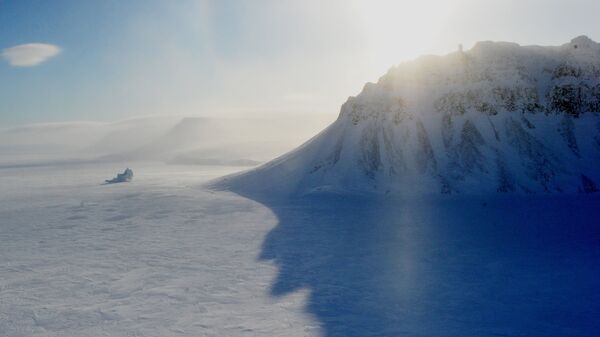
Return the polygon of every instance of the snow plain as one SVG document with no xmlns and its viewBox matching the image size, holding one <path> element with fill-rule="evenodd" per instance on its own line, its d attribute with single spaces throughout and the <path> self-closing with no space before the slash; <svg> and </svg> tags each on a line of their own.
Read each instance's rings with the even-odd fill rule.
<svg viewBox="0 0 600 337">
<path fill-rule="evenodd" d="M 216 166 L 132 165 L 135 175 L 132 183 L 101 185 L 102 181 L 124 168 L 109 164 L 0 168 L 0 336 L 559 336 L 599 336 L 600 328 L 600 196 L 520 196 L 472 197 L 449 195 L 401 199 L 382 196 L 311 195 L 291 200 L 249 195 L 239 191 L 215 191 L 202 186 L 209 180 L 241 169 Z"/>
<path fill-rule="evenodd" d="M 276 223 L 276 218 L 270 210 L 254 201 L 228 193 L 215 193 L 195 187 L 206 180 L 241 168 L 166 166 L 134 166 L 135 177 L 132 183 L 101 185 L 104 178 L 110 177 L 123 168 L 112 165 L 83 165 L 67 167 L 36 167 L 0 170 L 0 336 L 302 336 L 312 323 L 303 311 L 303 294 L 294 295 L 282 300 L 272 298 L 268 292 L 270 282 L 276 275 L 276 267 L 270 261 L 257 261 L 263 238 Z"/>
</svg>

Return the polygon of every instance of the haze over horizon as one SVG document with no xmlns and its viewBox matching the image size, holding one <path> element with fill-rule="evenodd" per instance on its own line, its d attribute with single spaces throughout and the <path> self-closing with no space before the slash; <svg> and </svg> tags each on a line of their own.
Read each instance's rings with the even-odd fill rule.
<svg viewBox="0 0 600 337">
<path fill-rule="evenodd" d="M 479 40 L 495 40 L 516 42 L 523 45 L 560 45 L 583 33 L 597 41 L 600 22 L 594 18 L 600 7 L 600 3 L 592 1 L 483 1 L 465 0 L 443 1 L 334 1 L 324 4 L 318 1 L 261 1 L 257 2 L 215 1 L 183 1 L 175 3 L 159 1 L 45 2 L 25 0 L 21 1 L 0 1 L 0 79 L 0 127 L 6 127 L 30 123 L 87 120 L 109 121 L 151 114 L 177 114 L 234 115 L 260 113 L 336 113 L 348 96 L 357 94 L 366 82 L 375 81 L 392 66 L 425 54 L 444 54 L 454 51 L 460 43 L 467 49 Z"/>
</svg>

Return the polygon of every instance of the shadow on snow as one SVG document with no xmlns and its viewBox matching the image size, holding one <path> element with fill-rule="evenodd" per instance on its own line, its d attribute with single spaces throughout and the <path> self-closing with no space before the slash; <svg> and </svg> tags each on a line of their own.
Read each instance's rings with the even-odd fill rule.
<svg viewBox="0 0 600 337">
<path fill-rule="evenodd" d="M 433 199 L 421 198 L 409 199 L 348 197 L 332 195 L 319 195 L 281 201 L 246 195 L 270 208 L 279 219 L 279 223 L 265 238 L 260 259 L 274 261 L 280 270 L 270 289 L 273 296 L 281 296 L 302 288 L 310 290 L 306 311 L 317 319 L 325 336 L 595 336 L 600 334 L 600 200 L 597 196 L 558 197 L 542 196 L 505 197 L 490 199 L 446 196 Z"/>
</svg>

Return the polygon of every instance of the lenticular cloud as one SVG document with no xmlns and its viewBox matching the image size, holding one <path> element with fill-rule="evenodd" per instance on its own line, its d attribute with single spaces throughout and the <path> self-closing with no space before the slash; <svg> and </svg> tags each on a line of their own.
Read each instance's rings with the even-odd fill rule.
<svg viewBox="0 0 600 337">
<path fill-rule="evenodd" d="M 1 54 L 4 59 L 7 60 L 10 65 L 24 67 L 35 66 L 40 64 L 52 57 L 60 53 L 61 49 L 55 45 L 39 43 L 31 43 L 29 44 L 24 44 L 4 49 Z"/>
</svg>

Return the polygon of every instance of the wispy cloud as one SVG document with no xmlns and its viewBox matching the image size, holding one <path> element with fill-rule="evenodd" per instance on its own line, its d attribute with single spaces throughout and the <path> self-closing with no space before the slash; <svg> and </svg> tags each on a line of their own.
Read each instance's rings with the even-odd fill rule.
<svg viewBox="0 0 600 337">
<path fill-rule="evenodd" d="M 11 66 L 27 67 L 39 65 L 50 58 L 60 53 L 61 51 L 60 47 L 51 44 L 35 43 L 31 43 L 27 44 L 23 44 L 4 49 L 1 55 Z"/>
</svg>

